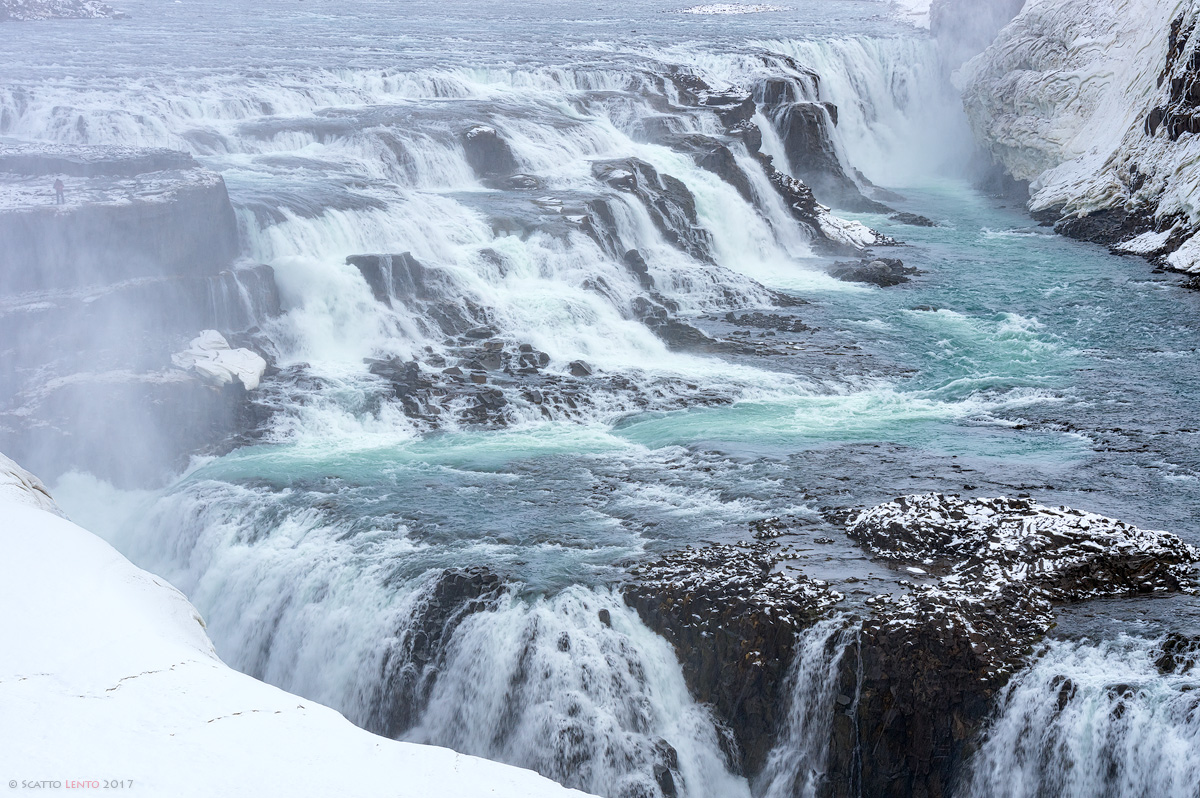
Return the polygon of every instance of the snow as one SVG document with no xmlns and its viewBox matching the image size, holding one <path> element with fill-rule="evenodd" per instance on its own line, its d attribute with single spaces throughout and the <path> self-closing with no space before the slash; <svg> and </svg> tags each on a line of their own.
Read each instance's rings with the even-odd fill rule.
<svg viewBox="0 0 1200 798">
<path fill-rule="evenodd" d="M 696 6 L 680 10 L 678 13 L 682 13 L 698 15 L 735 15 L 770 12 L 787 11 L 787 7 L 765 4 L 718 3 Z"/>
<path fill-rule="evenodd" d="M 125 780 L 137 794 L 186 798 L 218 795 L 359 796 L 490 796 L 533 797 L 583 796 L 528 771 L 435 748 L 388 740 L 358 729 L 333 710 L 265 684 L 227 667 L 216 656 L 199 614 L 183 595 L 159 578 L 137 568 L 99 538 L 61 517 L 38 480 L 0 455 L 0 607 L 0 717 L 1 780 L 50 784 L 41 791 L 55 794 L 73 781 Z"/>
<path fill-rule="evenodd" d="M 1120 251 L 1132 254 L 1146 254 L 1155 252 L 1162 249 L 1166 244 L 1174 229 L 1159 232 L 1151 231 L 1142 234 L 1118 244 L 1115 248 Z"/>
<path fill-rule="evenodd" d="M 187 350 L 172 355 L 172 363 L 183 370 L 191 369 L 213 384 L 220 386 L 231 383 L 235 378 L 241 381 L 247 390 L 256 390 L 267 365 L 265 359 L 249 349 L 232 349 L 225 338 L 216 330 L 203 330 L 199 336 L 191 341 Z"/>
<path fill-rule="evenodd" d="M 930 12 L 931 0 L 893 0 L 892 5 L 896 7 L 898 16 L 908 21 L 916 27 L 928 29 L 930 25 Z"/>
</svg>

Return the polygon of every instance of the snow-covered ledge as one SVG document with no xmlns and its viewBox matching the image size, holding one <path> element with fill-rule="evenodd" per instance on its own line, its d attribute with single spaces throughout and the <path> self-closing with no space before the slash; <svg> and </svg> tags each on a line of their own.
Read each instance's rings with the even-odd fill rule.
<svg viewBox="0 0 1200 798">
<path fill-rule="evenodd" d="M 0 704 L 0 787 L 40 782 L 39 794 L 56 793 L 82 781 L 89 787 L 125 786 L 121 794 L 179 798 L 221 796 L 401 796 L 560 798 L 584 796 L 528 771 L 436 748 L 388 740 L 355 727 L 336 711 L 270 686 L 229 668 L 217 658 L 198 612 L 177 589 L 133 565 L 104 541 L 62 517 L 40 481 L 0 454 Z"/>
</svg>

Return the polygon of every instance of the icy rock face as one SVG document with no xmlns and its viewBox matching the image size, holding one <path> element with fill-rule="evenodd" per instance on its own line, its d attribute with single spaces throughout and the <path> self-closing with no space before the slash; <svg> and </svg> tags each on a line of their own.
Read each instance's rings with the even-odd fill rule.
<svg viewBox="0 0 1200 798">
<path fill-rule="evenodd" d="M 1195 88 L 1200 69 L 1197 53 L 1197 6 L 1180 0 L 1042 0 L 1029 3 L 988 49 L 964 65 L 958 76 L 966 110 L 977 138 L 1017 180 L 1031 181 L 1030 209 L 1065 234 L 1106 244 L 1115 249 L 1164 259 L 1165 264 L 1182 272 L 1200 269 L 1200 246 L 1192 238 L 1200 226 L 1196 197 L 1200 197 L 1200 126 L 1194 115 L 1200 95 Z"/>
<path fill-rule="evenodd" d="M 767 758 L 773 734 L 782 721 L 786 706 L 781 690 L 800 633 L 834 607 L 843 597 L 819 580 L 774 571 L 784 556 L 765 543 L 740 546 L 718 545 L 675 552 L 658 561 L 633 568 L 634 581 L 625 588 L 625 601 L 636 609 L 645 623 L 671 641 L 684 667 L 689 688 L 698 701 L 713 704 L 720 719 L 729 726 L 733 743 L 727 752 L 731 765 L 747 773 L 757 772 Z"/>
<path fill-rule="evenodd" d="M 93 0 L 0 0 L 0 22 L 7 19 L 24 21 L 51 19 L 110 18 L 124 18 L 125 14 L 104 3 Z"/>
</svg>

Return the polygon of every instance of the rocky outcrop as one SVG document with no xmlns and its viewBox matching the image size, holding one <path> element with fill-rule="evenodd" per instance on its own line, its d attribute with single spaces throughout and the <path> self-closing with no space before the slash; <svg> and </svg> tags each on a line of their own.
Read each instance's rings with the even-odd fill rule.
<svg viewBox="0 0 1200 798">
<path fill-rule="evenodd" d="M 1196 590 L 1200 552 L 1169 533 L 1148 531 L 1090 513 L 1039 505 L 1027 499 L 968 499 L 930 494 L 905 497 L 862 511 L 832 511 L 828 515 L 869 553 L 902 574 L 895 591 L 868 599 L 857 615 L 848 615 L 829 695 L 807 700 L 828 701 L 834 708 L 822 775 L 812 782 L 819 796 L 947 796 L 1000 689 L 1027 665 L 1029 653 L 1054 624 L 1055 606 L 1094 598 Z M 787 550 L 761 543 L 687 550 L 635 570 L 625 595 L 647 623 L 674 643 L 691 689 L 730 729 L 745 771 L 754 776 L 777 738 L 790 696 L 784 689 L 801 633 L 833 608 L 841 597 L 802 574 L 780 572 Z M 1192 661 L 1192 642 L 1183 639 L 1163 644 L 1162 668 L 1177 669 Z M 764 522 L 755 536 L 768 541 L 775 535 L 772 522 Z"/>
<path fill-rule="evenodd" d="M 1055 605 L 1101 597 L 1197 589 L 1194 568 L 1200 553 L 1171 533 L 1147 531 L 1091 513 L 1043 506 L 1027 499 L 968 499 L 932 494 L 901 498 L 847 517 L 847 532 L 873 554 L 921 580 L 905 595 L 877 598 L 864 620 L 856 646 L 844 659 L 839 689 L 855 697 L 852 711 L 835 729 L 831 752 L 831 785 L 857 785 L 864 794 L 884 796 L 948 795 L 960 764 L 971 750 L 977 732 L 992 707 L 991 699 L 1026 663 L 1029 652 L 1053 625 Z M 832 795 L 850 795 L 850 791 L 833 788 Z"/>
<path fill-rule="evenodd" d="M 906 267 L 899 259 L 887 258 L 867 258 L 856 262 L 836 262 L 830 269 L 830 276 L 843 281 L 868 283 L 883 287 L 889 287 L 909 282 L 911 276 L 921 273 L 914 267 Z"/>
<path fill-rule="evenodd" d="M 133 278 L 214 274 L 228 267 L 238 255 L 238 225 L 221 176 L 201 168 L 188 155 L 169 151 L 51 146 L 7 145 L 0 149 L 0 209 L 0 238 L 6 242 L 0 253 L 0 295 L 111 284 Z M 53 181 L 56 176 L 65 182 L 64 204 L 56 204 Z"/>
<path fill-rule="evenodd" d="M 0 0 L 0 21 L 10 20 L 23 21 L 53 19 L 73 19 L 124 18 L 127 14 L 97 0 Z"/>
<path fill-rule="evenodd" d="M 721 720 L 727 725 L 737 746 L 727 750 L 731 765 L 745 774 L 756 773 L 763 764 L 787 706 L 782 690 L 799 632 L 823 616 L 842 598 L 823 583 L 803 576 L 775 572 L 783 556 L 764 543 L 747 546 L 716 546 L 680 551 L 632 570 L 633 580 L 624 590 L 626 602 L 635 608 L 645 623 L 672 643 L 684 669 L 690 690 L 698 700 L 712 704 Z"/>
<path fill-rule="evenodd" d="M 468 163 L 479 178 L 484 179 L 504 178 L 511 175 L 517 171 L 517 162 L 509 144 L 503 139 L 495 128 L 483 125 L 476 125 L 462 134 L 461 140 Z"/>
<path fill-rule="evenodd" d="M 394 255 L 380 254 L 349 256 L 346 263 L 356 267 L 369 285 L 376 300 L 397 309 L 407 309 L 417 324 L 431 322 L 437 328 L 425 330 L 429 333 L 456 336 L 491 322 L 485 309 L 467 297 L 446 272 L 424 265 L 408 252 Z"/>
<path fill-rule="evenodd" d="M 190 354 L 185 364 L 171 362 L 204 330 L 224 342 L 280 313 L 279 296 L 270 266 L 235 263 L 238 252 L 238 227 L 221 177 L 200 167 L 188 154 L 166 150 L 52 145 L 6 145 L 0 148 L 0 271 L 0 445 L 50 477 L 72 468 L 90 471 L 126 487 L 160 481 L 195 452 L 227 445 L 261 424 L 267 409 L 251 394 L 267 369 L 268 351 L 257 343 L 251 352 L 242 344 Z M 64 204 L 55 204 L 53 180 L 65 182 Z"/>
<path fill-rule="evenodd" d="M 1028 4 L 987 50 L 966 64 L 958 77 L 967 113 L 978 140 L 1014 179 L 1031 181 L 1030 210 L 1064 234 L 1105 244 L 1119 252 L 1145 255 L 1172 269 L 1188 272 L 1200 270 L 1200 223 L 1197 130 L 1200 66 L 1196 7 L 1167 0 L 1046 0 Z"/>
<path fill-rule="evenodd" d="M 698 223 L 695 198 L 684 183 L 671 175 L 659 173 L 651 164 L 637 158 L 593 162 L 592 171 L 596 178 L 616 191 L 632 195 L 645 207 L 655 225 L 666 240 L 698 260 L 712 262 L 712 235 Z"/>
</svg>

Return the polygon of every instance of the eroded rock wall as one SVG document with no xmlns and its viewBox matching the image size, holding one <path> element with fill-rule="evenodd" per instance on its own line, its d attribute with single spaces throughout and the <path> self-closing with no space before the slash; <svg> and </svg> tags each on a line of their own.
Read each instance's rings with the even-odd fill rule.
<svg viewBox="0 0 1200 798">
<path fill-rule="evenodd" d="M 958 76 L 967 114 L 980 144 L 1016 179 L 1031 182 L 1030 210 L 1064 234 L 1108 245 L 1117 251 L 1146 255 L 1182 272 L 1200 270 L 1200 167 L 1200 116 L 1196 115 L 1200 62 L 1196 4 L 1182 0 L 1042 0 L 1031 3 L 1001 32 L 991 46 L 964 66 Z"/>
</svg>

